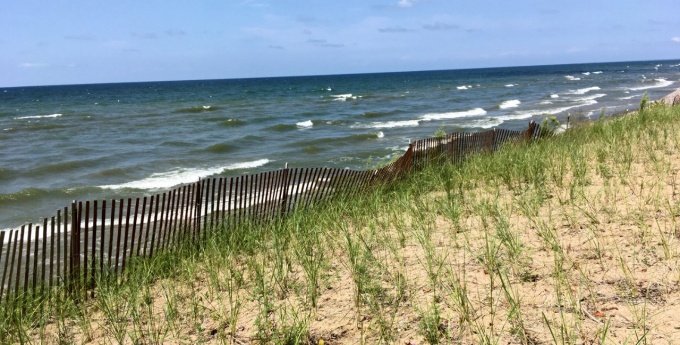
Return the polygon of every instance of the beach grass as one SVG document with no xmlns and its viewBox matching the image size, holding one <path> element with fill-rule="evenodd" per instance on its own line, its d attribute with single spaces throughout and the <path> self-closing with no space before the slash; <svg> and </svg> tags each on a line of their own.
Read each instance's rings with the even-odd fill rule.
<svg viewBox="0 0 680 345">
<path fill-rule="evenodd" d="M 100 343 L 157 344 L 161 343 L 260 344 L 671 344 L 680 338 L 680 274 L 677 218 L 680 214 L 680 107 L 666 107 L 649 102 L 639 111 L 622 116 L 583 123 L 561 135 L 526 143 L 509 144 L 497 153 L 473 155 L 463 163 L 427 167 L 394 184 L 342 197 L 330 203 L 296 211 L 287 217 L 270 223 L 243 223 L 234 228 L 214 227 L 201 245 L 187 243 L 177 251 L 134 262 L 117 281 L 99 277 L 93 299 L 77 301 L 56 298 L 15 306 L 0 303 L 0 343 L 34 342 L 67 344 Z"/>
</svg>

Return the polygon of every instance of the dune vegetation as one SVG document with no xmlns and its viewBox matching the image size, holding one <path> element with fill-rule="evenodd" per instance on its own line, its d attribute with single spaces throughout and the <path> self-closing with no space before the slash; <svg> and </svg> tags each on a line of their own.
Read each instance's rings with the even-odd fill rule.
<svg viewBox="0 0 680 345">
<path fill-rule="evenodd" d="M 277 222 L 246 224 L 237 228 L 214 228 L 203 244 L 188 244 L 179 250 L 134 263 L 117 282 L 100 281 L 92 299 L 78 302 L 54 299 L 21 308 L 0 304 L 0 342 L 127 344 L 193 343 L 237 344 L 673 344 L 680 338 L 680 252 L 678 224 L 680 213 L 680 108 L 645 103 L 639 112 L 579 124 L 565 133 L 528 143 L 509 144 L 497 153 L 474 155 L 461 164 L 441 164 L 421 169 L 402 182 L 342 198 L 311 210 L 300 210 Z"/>
</svg>

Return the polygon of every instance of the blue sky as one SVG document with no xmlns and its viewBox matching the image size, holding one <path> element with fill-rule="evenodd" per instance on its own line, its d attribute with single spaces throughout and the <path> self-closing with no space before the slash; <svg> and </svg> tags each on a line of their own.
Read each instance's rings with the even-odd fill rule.
<svg viewBox="0 0 680 345">
<path fill-rule="evenodd" d="M 481 0 L 467 1 L 445 0 L 350 0 L 341 1 L 207 0 L 186 1 L 164 0 L 55 0 L 51 1 L 17 0 L 5 1 L 0 12 L 0 86 L 18 86 L 143 81 L 234 78 L 446 69 L 680 58 L 680 2 L 676 0 L 541 0 Z"/>
</svg>

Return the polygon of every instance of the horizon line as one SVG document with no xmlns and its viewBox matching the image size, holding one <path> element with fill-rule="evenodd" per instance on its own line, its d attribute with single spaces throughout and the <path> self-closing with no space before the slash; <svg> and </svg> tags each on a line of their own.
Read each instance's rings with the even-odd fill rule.
<svg viewBox="0 0 680 345">
<path fill-rule="evenodd" d="M 80 83 L 52 84 L 30 85 L 8 86 L 0 86 L 1 89 L 27 88 L 38 87 L 75 86 L 98 85 L 125 84 L 159 83 L 180 82 L 216 81 L 233 80 L 247 80 L 268 79 L 291 78 L 326 77 L 378 74 L 418 73 L 425 72 L 452 71 L 480 70 L 484 70 L 508 68 L 517 68 L 538 67 L 601 64 L 628 63 L 654 62 L 675 61 L 680 61 L 680 57 L 672 59 L 634 60 L 612 61 L 579 62 L 575 63 L 540 64 L 534 65 L 489 66 L 485 67 L 460 68 L 421 70 L 389 71 L 361 72 L 318 74 L 284 75 L 280 75 L 253 77 L 234 77 L 218 78 L 196 79 L 177 79 L 157 80 L 135 81 L 120 81 L 102 82 Z"/>
</svg>

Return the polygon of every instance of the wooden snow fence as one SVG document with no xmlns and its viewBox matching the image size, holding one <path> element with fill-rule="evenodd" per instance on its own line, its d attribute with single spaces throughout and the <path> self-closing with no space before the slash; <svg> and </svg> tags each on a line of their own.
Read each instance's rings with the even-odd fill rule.
<svg viewBox="0 0 680 345">
<path fill-rule="evenodd" d="M 43 219 L 42 224 L 26 224 L 17 229 L 0 231 L 0 303 L 16 303 L 29 298 L 41 299 L 53 294 L 66 297 L 88 298 L 88 293 L 93 293 L 97 276 L 119 276 L 133 257 L 149 258 L 159 252 L 176 249 L 179 243 L 189 241 L 198 243 L 213 226 L 233 228 L 244 222 L 266 222 L 285 216 L 293 210 L 326 202 L 341 194 L 362 192 L 375 185 L 389 183 L 403 178 L 406 174 L 431 164 L 439 164 L 446 161 L 461 162 L 467 155 L 495 151 L 509 141 L 530 140 L 540 136 L 539 126 L 532 121 L 525 131 L 498 129 L 474 133 L 452 133 L 442 137 L 430 138 L 412 142 L 404 155 L 390 164 L 379 169 L 362 171 L 332 168 L 292 168 L 235 177 L 214 177 L 178 187 L 170 191 L 142 198 L 93 201 L 73 201 L 70 206 L 58 210 L 55 215 Z"/>
</svg>

